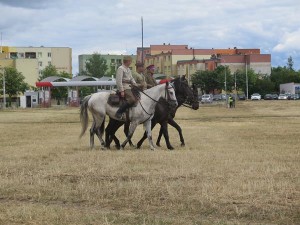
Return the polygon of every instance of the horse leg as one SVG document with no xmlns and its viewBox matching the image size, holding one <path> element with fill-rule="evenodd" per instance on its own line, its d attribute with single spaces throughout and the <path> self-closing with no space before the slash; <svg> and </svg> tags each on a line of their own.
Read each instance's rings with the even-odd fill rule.
<svg viewBox="0 0 300 225">
<path fill-rule="evenodd" d="M 90 149 L 93 149 L 94 147 L 94 142 L 95 128 L 95 122 L 93 122 L 91 127 L 90 130 Z"/>
<path fill-rule="evenodd" d="M 150 147 L 151 150 L 155 150 L 155 147 L 153 143 L 152 136 L 151 132 L 153 127 L 152 128 L 151 121 L 152 120 L 148 120 L 144 123 L 144 127 L 147 133 L 147 135 Z"/>
<path fill-rule="evenodd" d="M 160 142 L 163 132 L 162 126 L 161 125 L 159 132 L 159 133 L 156 144 L 159 148 L 160 146 Z"/>
<path fill-rule="evenodd" d="M 181 145 L 182 147 L 185 146 L 184 137 L 183 139 L 182 131 L 181 127 L 175 122 L 173 118 L 169 118 L 168 121 L 168 123 L 172 126 L 177 129 L 178 132 L 180 137 Z"/>
<path fill-rule="evenodd" d="M 169 122 L 165 121 L 161 123 L 161 129 L 165 139 L 167 147 L 169 150 L 173 150 L 174 149 L 170 143 L 169 139 L 168 128 L 168 123 Z"/>
<path fill-rule="evenodd" d="M 135 122 L 131 122 L 129 128 L 129 132 L 125 141 L 121 144 L 121 148 L 124 149 L 124 148 L 127 143 L 131 138 L 138 124 Z"/>
<path fill-rule="evenodd" d="M 147 140 L 147 132 L 146 129 L 143 136 L 137 144 L 137 149 L 141 149 L 140 148 L 143 143 L 146 138 Z M 157 123 L 158 122 L 153 122 L 152 120 L 151 126 L 151 130 L 154 128 Z"/>
<path fill-rule="evenodd" d="M 129 128 L 130 124 L 129 122 L 125 122 L 124 127 L 124 132 L 126 136 L 127 136 L 129 132 Z M 132 142 L 130 138 L 129 143 L 129 145 L 134 148 L 135 148 L 135 146 Z"/>
<path fill-rule="evenodd" d="M 123 123 L 113 119 L 110 119 L 109 122 L 108 126 L 106 127 L 105 132 L 106 147 L 110 148 L 110 143 L 111 145 L 112 140 L 114 140 L 116 148 L 119 149 L 120 149 L 120 143 L 118 139 L 115 135 L 115 133 L 118 129 Z"/>
<path fill-rule="evenodd" d="M 102 137 L 103 135 L 105 122 L 104 119 L 100 127 L 98 128 L 95 127 L 95 132 L 101 144 L 101 148 L 104 148 L 105 147 L 105 143 Z"/>
</svg>

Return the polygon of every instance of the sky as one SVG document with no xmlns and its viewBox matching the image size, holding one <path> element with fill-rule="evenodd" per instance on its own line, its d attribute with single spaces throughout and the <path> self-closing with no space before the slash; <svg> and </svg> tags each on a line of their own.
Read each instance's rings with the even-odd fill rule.
<svg viewBox="0 0 300 225">
<path fill-rule="evenodd" d="M 91 54 L 95 53 L 106 54 L 136 54 L 136 48 L 142 46 L 141 17 L 143 17 L 144 47 L 159 44 L 186 44 L 192 48 L 210 49 L 215 48 L 259 48 L 262 54 L 271 54 L 271 67 L 286 66 L 288 57 L 292 56 L 294 63 L 294 69 L 300 70 L 300 0 L 294 0 L 201 0 L 58 0 L 0 0 L 0 31 L 2 35 L 2 46 L 26 47 L 30 46 L 37 47 L 41 46 L 50 47 L 72 47 L 73 76 L 78 73 L 78 56 L 82 54 Z"/>
</svg>

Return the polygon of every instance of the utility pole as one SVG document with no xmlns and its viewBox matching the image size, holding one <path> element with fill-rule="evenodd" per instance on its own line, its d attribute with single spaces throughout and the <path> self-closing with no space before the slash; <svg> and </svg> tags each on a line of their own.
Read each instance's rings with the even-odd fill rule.
<svg viewBox="0 0 300 225">
<path fill-rule="evenodd" d="M 143 17 L 141 17 L 141 22 L 142 36 L 142 63 L 144 63 L 144 54 L 143 41 Z"/>
<path fill-rule="evenodd" d="M 246 60 L 246 91 L 247 101 L 248 99 L 248 80 L 247 67 L 247 57 Z"/>
<path fill-rule="evenodd" d="M 5 69 L 2 68 L 3 74 L 3 106 L 4 110 L 6 107 L 6 97 L 5 82 Z"/>
<path fill-rule="evenodd" d="M 3 68 L 1 68 L 3 73 L 3 107 L 5 110 L 6 106 L 6 98 L 5 83 L 5 69 Z M 1 37 L 0 50 L 0 55 L 2 52 L 2 31 L 1 33 Z"/>
<path fill-rule="evenodd" d="M 1 33 L 1 42 L 0 49 L 0 53 L 2 53 L 2 31 Z"/>
</svg>

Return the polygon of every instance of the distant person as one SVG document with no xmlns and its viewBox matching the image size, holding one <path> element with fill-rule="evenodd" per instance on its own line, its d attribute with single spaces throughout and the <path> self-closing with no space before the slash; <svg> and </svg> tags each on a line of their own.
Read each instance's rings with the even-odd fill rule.
<svg viewBox="0 0 300 225">
<path fill-rule="evenodd" d="M 143 90 L 147 89 L 147 85 L 146 80 L 144 73 L 144 64 L 140 62 L 137 62 L 136 65 L 136 72 L 133 72 L 132 75 L 137 84 L 137 88 L 138 87 Z"/>
<path fill-rule="evenodd" d="M 228 100 L 229 108 L 233 108 L 233 97 L 230 95 L 229 94 Z"/>
<path fill-rule="evenodd" d="M 132 92 L 131 87 L 132 85 L 136 85 L 136 83 L 133 77 L 132 78 L 132 73 L 129 67 L 132 62 L 132 58 L 129 56 L 125 56 L 123 59 L 123 63 L 118 69 L 116 75 L 116 82 L 117 88 L 120 94 L 120 97 L 125 99 L 125 102 L 120 107 L 117 111 L 115 115 L 118 119 L 122 118 L 122 114 L 129 108 L 133 106 L 137 101 L 137 99 Z"/>
<path fill-rule="evenodd" d="M 147 89 L 153 87 L 157 85 L 157 83 L 154 77 L 153 77 L 155 70 L 155 66 L 153 65 L 149 65 L 147 68 L 147 70 L 145 76 L 146 80 L 145 78 L 147 85 Z"/>
<path fill-rule="evenodd" d="M 232 98 L 232 108 L 235 108 L 236 98 L 234 95 Z"/>
</svg>

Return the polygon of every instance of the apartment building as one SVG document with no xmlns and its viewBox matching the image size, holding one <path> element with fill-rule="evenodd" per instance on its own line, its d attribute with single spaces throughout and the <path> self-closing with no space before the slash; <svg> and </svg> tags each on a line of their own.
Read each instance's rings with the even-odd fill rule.
<svg viewBox="0 0 300 225">
<path fill-rule="evenodd" d="M 217 66 L 224 65 L 229 67 L 232 73 L 239 69 L 251 68 L 257 73 L 270 75 L 271 71 L 271 54 L 260 54 L 260 49 L 240 49 L 236 48 L 222 49 L 200 49 L 188 48 L 188 45 L 176 45 L 164 44 L 162 45 L 150 45 L 149 49 L 145 49 L 149 53 L 145 55 L 144 61 L 146 66 L 154 64 L 156 68 L 156 72 L 164 74 L 168 76 L 185 75 L 190 79 L 190 76 L 199 70 L 214 70 Z M 141 48 L 137 48 L 137 55 L 141 56 Z"/>
<path fill-rule="evenodd" d="M 177 62 L 177 75 L 187 75 L 188 77 L 198 71 L 202 71 L 207 70 L 211 71 L 215 69 L 219 66 L 227 66 L 230 70 L 232 74 L 238 70 L 252 69 L 255 73 L 259 74 L 263 74 L 270 75 L 271 73 L 271 54 L 251 54 L 249 55 L 221 55 L 217 58 L 213 57 L 209 59 L 197 60 L 181 60 Z"/>
<path fill-rule="evenodd" d="M 2 51 L 5 57 L 0 58 L 1 64 L 6 64 L 11 66 L 15 68 L 25 76 L 25 82 L 32 86 L 35 86 L 35 82 L 37 81 L 39 76 L 45 68 L 49 65 L 55 66 L 58 72 L 66 72 L 72 74 L 72 49 L 67 47 L 15 47 L 3 46 Z"/>
</svg>

